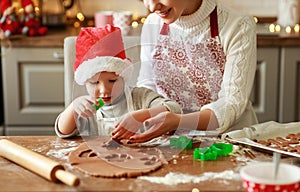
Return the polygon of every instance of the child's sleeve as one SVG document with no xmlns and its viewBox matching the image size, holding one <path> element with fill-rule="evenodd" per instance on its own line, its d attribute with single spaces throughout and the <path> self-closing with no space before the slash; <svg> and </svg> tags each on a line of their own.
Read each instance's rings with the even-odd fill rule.
<svg viewBox="0 0 300 192">
<path fill-rule="evenodd" d="M 138 88 L 134 88 L 132 93 L 133 103 L 135 110 L 143 109 L 152 107 L 160 105 L 164 105 L 170 112 L 180 114 L 182 113 L 182 110 L 179 104 L 175 101 L 168 99 L 165 98 L 161 95 L 156 92 L 146 88 L 140 87 Z"/>
<path fill-rule="evenodd" d="M 59 131 L 58 124 L 59 119 L 61 115 L 62 114 L 59 114 L 55 121 L 55 123 L 54 127 L 56 135 L 61 138 L 67 138 L 75 136 L 79 135 L 78 134 L 78 130 L 76 129 L 74 129 L 72 133 L 68 134 L 63 134 Z"/>
<path fill-rule="evenodd" d="M 151 102 L 151 107 L 154 106 L 161 105 L 165 106 L 168 110 L 169 111 L 173 113 L 181 114 L 182 112 L 182 110 L 179 104 L 176 102 L 172 100 L 163 98 L 164 97 L 159 97 L 157 98 Z"/>
</svg>

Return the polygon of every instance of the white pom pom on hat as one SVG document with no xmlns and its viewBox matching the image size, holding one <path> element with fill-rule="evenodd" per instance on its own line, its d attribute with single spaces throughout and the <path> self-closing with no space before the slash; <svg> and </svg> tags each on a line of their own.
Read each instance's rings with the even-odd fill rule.
<svg viewBox="0 0 300 192">
<path fill-rule="evenodd" d="M 94 27 L 86 27 L 82 28 L 76 40 L 76 59 L 74 65 L 74 75 L 75 80 L 79 85 L 83 85 L 89 78 L 93 77 L 96 73 L 104 71 L 110 72 L 114 72 L 118 75 L 122 76 L 126 82 L 129 80 L 132 70 L 132 64 L 130 60 L 126 56 L 121 31 L 119 28 L 108 24 L 105 26 L 100 28 Z"/>
</svg>

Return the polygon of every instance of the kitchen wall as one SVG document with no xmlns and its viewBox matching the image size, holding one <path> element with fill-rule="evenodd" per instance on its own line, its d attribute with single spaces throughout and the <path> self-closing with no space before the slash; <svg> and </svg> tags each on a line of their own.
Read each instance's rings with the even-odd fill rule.
<svg viewBox="0 0 300 192">
<path fill-rule="evenodd" d="M 103 0 L 90 0 L 86 1 L 81 0 L 80 2 L 83 12 L 87 15 L 92 15 L 96 12 L 100 10 L 129 10 L 136 14 L 141 15 L 146 15 L 147 11 L 142 2 L 138 0 L 109 0 L 111 1 Z M 220 0 L 224 2 L 224 3 L 250 14 L 257 16 L 269 17 L 273 17 L 277 15 L 277 0 Z"/>
<path fill-rule="evenodd" d="M 79 9 L 84 13 L 85 16 L 89 17 L 93 17 L 95 12 L 108 10 L 119 11 L 131 11 L 136 16 L 144 16 L 148 14 L 148 11 L 141 0 L 109 0 L 111 1 L 103 0 L 75 0 L 75 5 L 72 9 L 68 10 L 67 15 L 74 18 Z M 219 0 L 224 3 L 240 10 L 251 15 L 261 17 L 276 17 L 278 9 L 277 10 L 278 0 Z M 33 0 L 36 5 L 43 2 L 49 7 L 43 7 L 43 9 L 51 8 L 52 12 L 60 12 L 59 7 L 56 3 L 62 0 Z M 12 0 L 14 5 L 18 8 L 20 8 L 20 4 L 21 0 Z"/>
<path fill-rule="evenodd" d="M 256 16 L 265 17 L 276 17 L 277 15 L 278 7 L 277 9 L 278 1 L 279 0 L 220 0 L 223 2 L 228 5 L 239 9 L 240 10 L 252 15 Z"/>
<path fill-rule="evenodd" d="M 147 10 L 144 5 L 142 1 L 136 0 L 108 0 L 110 1 L 104 0 L 80 0 L 80 3 L 83 13 L 88 16 L 93 16 L 95 12 L 104 10 L 123 11 L 131 11 L 135 14 L 140 16 L 147 15 Z"/>
<path fill-rule="evenodd" d="M 108 0 L 110 1 L 104 0 L 75 0 L 76 6 L 70 10 L 75 14 L 79 4 L 82 12 L 87 16 L 92 17 L 96 11 L 101 11 L 105 10 L 124 11 L 131 11 L 138 16 L 142 16 L 147 15 L 148 11 L 144 6 L 142 1 L 138 0 Z M 278 0 L 219 0 L 230 6 L 237 8 L 242 11 L 249 14 L 256 16 L 267 17 L 277 17 L 277 8 Z M 47 1 L 52 8 L 58 6 L 55 6 L 55 2 L 60 1 L 60 0 L 33 0 L 37 5 L 39 1 L 40 2 Z M 12 0 L 14 4 L 20 6 L 20 0 Z M 54 2 L 53 6 L 50 5 L 51 1 Z"/>
</svg>

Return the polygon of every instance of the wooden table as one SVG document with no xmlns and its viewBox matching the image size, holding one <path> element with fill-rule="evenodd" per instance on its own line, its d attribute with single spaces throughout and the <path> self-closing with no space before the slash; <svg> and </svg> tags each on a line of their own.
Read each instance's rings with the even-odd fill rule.
<svg viewBox="0 0 300 192">
<path fill-rule="evenodd" d="M 207 191 L 243 191 L 242 180 L 226 179 L 213 179 L 205 180 L 199 183 L 192 183 L 172 185 L 158 184 L 135 178 L 105 178 L 88 176 L 77 170 L 67 163 L 67 154 L 70 150 L 74 150 L 78 145 L 84 141 L 80 138 L 68 139 L 62 139 L 55 136 L 2 136 L 0 139 L 5 138 L 27 148 L 46 156 L 60 163 L 70 172 L 76 175 L 80 178 L 80 185 L 76 187 L 71 187 L 64 184 L 51 182 L 1 157 L 0 158 L 0 191 L 191 191 L 195 188 L 202 192 Z M 199 176 L 206 172 L 222 172 L 228 170 L 232 170 L 238 173 L 238 171 L 247 161 L 240 160 L 236 157 L 232 156 L 223 157 L 219 157 L 217 161 L 201 161 L 193 159 L 193 150 L 184 150 L 169 161 L 169 164 L 165 165 L 158 170 L 145 176 L 159 176 L 163 177 L 170 172 Z M 256 151 L 253 151 L 258 161 L 271 161 L 271 155 Z M 285 158 L 284 161 L 288 161 L 288 163 L 300 165 L 299 159 L 295 158 Z M 246 159 L 242 153 L 239 159 Z"/>
</svg>

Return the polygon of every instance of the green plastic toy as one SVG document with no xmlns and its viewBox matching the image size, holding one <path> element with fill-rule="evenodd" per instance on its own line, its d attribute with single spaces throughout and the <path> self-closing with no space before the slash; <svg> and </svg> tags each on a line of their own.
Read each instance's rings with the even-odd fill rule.
<svg viewBox="0 0 300 192">
<path fill-rule="evenodd" d="M 199 159 L 205 161 L 213 160 L 217 160 L 217 157 L 222 156 L 226 156 L 232 152 L 233 150 L 233 146 L 232 144 L 222 143 L 216 143 L 214 144 L 213 144 L 209 147 L 199 148 L 195 148 L 193 153 L 194 159 Z"/>
<path fill-rule="evenodd" d="M 99 99 L 98 100 L 99 105 L 93 104 L 92 106 L 97 110 L 101 108 L 103 105 L 104 107 L 104 102 L 101 98 Z"/>
<path fill-rule="evenodd" d="M 187 149 L 191 149 L 193 144 L 192 139 L 189 138 L 185 136 L 182 136 L 178 137 L 171 137 L 170 140 L 170 145 L 174 147 L 174 148 Z"/>
</svg>

